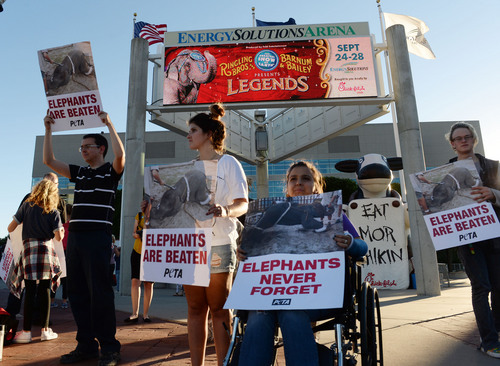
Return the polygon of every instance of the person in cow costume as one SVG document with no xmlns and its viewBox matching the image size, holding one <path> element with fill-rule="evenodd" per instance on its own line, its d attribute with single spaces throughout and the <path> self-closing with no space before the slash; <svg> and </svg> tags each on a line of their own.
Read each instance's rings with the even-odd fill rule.
<svg viewBox="0 0 500 366">
<path fill-rule="evenodd" d="M 360 234 L 362 239 L 367 242 L 369 249 L 367 256 L 367 263 L 362 266 L 363 279 L 369 282 L 373 286 L 378 288 L 405 289 L 411 284 L 409 275 L 411 264 L 408 253 L 409 219 L 407 209 L 401 200 L 399 193 L 392 189 L 390 185 L 393 178 L 392 170 L 402 170 L 402 159 L 398 157 L 387 158 L 379 154 L 367 154 L 356 160 L 345 160 L 337 163 L 335 167 L 338 171 L 349 173 L 355 173 L 359 189 L 350 196 L 348 205 L 345 207 L 350 219 Z"/>
<path fill-rule="evenodd" d="M 400 198 L 399 192 L 391 189 L 390 184 L 393 178 L 392 170 L 402 170 L 402 159 L 398 157 L 392 158 L 387 158 L 379 154 L 368 154 L 356 160 L 346 160 L 336 163 L 335 168 L 341 172 L 352 173 L 356 173 L 356 178 L 359 188 L 350 196 L 349 201 L 356 199 L 390 197 Z"/>
<path fill-rule="evenodd" d="M 488 355 L 495 358 L 500 358 L 500 345 L 498 333 L 500 329 L 500 236 L 495 238 L 458 247 L 458 255 L 464 266 L 471 283 L 473 308 L 481 339 L 480 349 Z M 482 155 L 474 153 L 474 148 L 478 142 L 477 133 L 472 125 L 462 122 L 458 122 L 453 125 L 446 137 L 457 156 L 449 160 L 450 163 L 460 160 L 472 158 L 479 173 L 483 185 L 472 187 L 472 194 L 477 203 L 491 202 L 497 216 L 497 221 L 500 216 L 500 177 L 499 162 L 487 159 Z M 491 306 L 488 300 L 491 293 Z"/>
</svg>

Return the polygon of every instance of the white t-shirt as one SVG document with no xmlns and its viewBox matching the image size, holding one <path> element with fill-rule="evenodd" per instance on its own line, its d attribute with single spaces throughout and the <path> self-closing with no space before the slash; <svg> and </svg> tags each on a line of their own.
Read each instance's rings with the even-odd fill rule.
<svg viewBox="0 0 500 366">
<path fill-rule="evenodd" d="M 219 160 L 217 166 L 217 177 L 215 197 L 215 203 L 224 206 L 232 204 L 235 199 L 243 198 L 248 201 L 248 188 L 246 176 L 241 165 L 233 156 L 227 155 L 223 155 Z M 232 217 L 216 217 L 213 229 L 213 236 L 212 246 L 231 244 L 236 247 L 236 241 L 238 237 L 237 226 L 236 222 L 238 218 Z"/>
</svg>

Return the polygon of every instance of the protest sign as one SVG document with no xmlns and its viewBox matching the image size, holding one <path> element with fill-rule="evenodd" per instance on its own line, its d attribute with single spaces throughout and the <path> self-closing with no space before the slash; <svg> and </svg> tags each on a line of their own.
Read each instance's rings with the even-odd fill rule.
<svg viewBox="0 0 500 366">
<path fill-rule="evenodd" d="M 308 254 L 274 254 L 252 257 L 240 263 L 235 282 L 224 307 L 232 309 L 255 310 L 342 308 L 343 299 L 345 268 L 345 259 L 343 250 L 328 253 Z"/>
<path fill-rule="evenodd" d="M 60 268 L 61 272 L 60 274 L 60 278 L 66 277 L 67 276 L 66 267 L 66 262 L 64 249 L 62 241 L 59 241 L 54 238 L 55 239 L 52 239 L 56 253 L 60 263 Z M 67 231 L 64 235 L 68 235 Z"/>
<path fill-rule="evenodd" d="M 313 302 L 316 309 L 341 307 L 343 300 L 345 269 L 345 259 L 343 250 L 337 246 L 333 239 L 335 235 L 343 233 L 341 202 L 341 191 L 282 199 L 271 198 L 259 199 L 250 203 L 246 218 L 241 247 L 248 254 L 248 259 L 240 263 L 235 282 L 224 308 L 264 310 L 275 309 L 310 309 Z"/>
<path fill-rule="evenodd" d="M 371 286 L 378 288 L 405 289 L 409 287 L 409 265 L 407 245 L 407 234 L 405 224 L 406 209 L 402 202 L 399 198 L 388 197 L 386 198 L 371 198 L 354 200 L 349 203 L 348 210 L 348 216 L 363 240 L 368 244 L 368 250 L 366 257 L 366 263 L 362 265 L 362 280 L 369 282 Z"/>
<path fill-rule="evenodd" d="M 9 278 L 12 271 L 23 249 L 22 234 L 22 224 L 17 226 L 15 230 L 9 234 L 6 245 L 4 249 L 0 263 L 0 276 L 5 283 L 8 283 Z"/>
<path fill-rule="evenodd" d="M 210 264 L 209 247 L 207 244 L 212 235 L 211 230 L 197 229 L 145 229 L 143 232 L 143 241 L 141 275 L 141 279 L 146 281 L 176 283 L 183 284 L 194 284 L 202 286 L 208 286 L 210 277 L 209 262 Z"/>
<path fill-rule="evenodd" d="M 49 108 L 49 113 L 55 122 L 51 131 L 73 130 L 100 127 L 104 125 L 97 115 L 103 109 L 98 89 L 90 42 L 81 42 L 68 45 L 38 51 L 38 55 L 41 72 Z"/>
<path fill-rule="evenodd" d="M 411 181 L 427 227 L 436 250 L 440 250 L 472 243 L 497 237 L 500 230 L 500 224 L 490 202 L 477 203 L 471 192 L 471 188 L 482 184 L 478 173 L 472 158 L 458 161 L 427 171 L 410 174 Z"/>
<path fill-rule="evenodd" d="M 212 229 L 214 218 L 205 214 L 212 203 L 216 185 L 217 161 L 194 161 L 187 163 L 145 167 L 145 191 L 148 204 L 145 214 L 146 227 L 143 231 L 141 261 L 141 280 L 191 285 L 208 286 L 210 277 Z"/>
</svg>

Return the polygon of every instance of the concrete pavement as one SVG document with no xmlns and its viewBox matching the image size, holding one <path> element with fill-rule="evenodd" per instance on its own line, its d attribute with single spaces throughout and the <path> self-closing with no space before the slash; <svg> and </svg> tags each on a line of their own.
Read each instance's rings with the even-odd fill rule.
<svg viewBox="0 0 500 366">
<path fill-rule="evenodd" d="M 442 296 L 430 297 L 417 296 L 415 290 L 380 291 L 385 365 L 391 366 L 478 365 L 484 366 L 500 365 L 500 360 L 495 360 L 476 350 L 479 340 L 471 304 L 470 286 L 467 279 L 453 279 L 450 287 L 442 287 Z M 187 311 L 185 298 L 173 296 L 174 290 L 170 288 L 159 288 L 155 290 L 150 313 L 153 323 L 147 324 L 141 321 L 134 325 L 126 325 L 123 321 L 129 314 L 131 308 L 129 296 L 116 295 L 117 323 L 117 337 L 122 344 L 122 365 L 190 365 L 186 325 Z M 39 327 L 33 327 L 34 342 L 26 345 L 11 345 L 5 348 L 3 354 L 4 363 L 10 365 L 57 365 L 59 356 L 74 349 L 76 329 L 70 310 L 56 308 L 51 311 L 52 328 L 60 335 L 56 341 L 39 342 Z M 207 366 L 216 365 L 214 346 L 210 344 L 207 350 Z M 323 332 L 320 337 L 321 343 L 330 343 L 333 339 L 329 332 Z M 0 304 L 6 304 L 7 289 L 0 289 Z M 278 353 L 278 365 L 285 365 L 283 354 L 281 349 Z M 96 361 L 90 361 L 81 365 L 94 365 Z"/>
</svg>

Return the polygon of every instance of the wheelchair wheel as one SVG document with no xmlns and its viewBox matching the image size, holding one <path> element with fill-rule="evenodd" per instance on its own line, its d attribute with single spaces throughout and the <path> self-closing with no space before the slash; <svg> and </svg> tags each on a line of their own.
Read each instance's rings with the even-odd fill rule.
<svg viewBox="0 0 500 366">
<path fill-rule="evenodd" d="M 241 345 L 242 341 L 243 325 L 240 318 L 237 314 L 233 319 L 233 331 L 231 335 L 230 344 L 225 358 L 223 361 L 223 366 L 237 366 L 238 364 Z"/>
<path fill-rule="evenodd" d="M 360 325 L 361 341 L 361 356 L 362 366 L 373 366 L 378 364 L 382 366 L 383 362 L 382 330 L 379 299 L 377 290 L 373 288 L 366 282 L 364 282 L 361 289 L 361 298 L 358 307 Z"/>
</svg>

